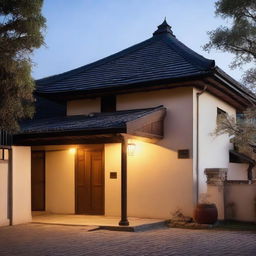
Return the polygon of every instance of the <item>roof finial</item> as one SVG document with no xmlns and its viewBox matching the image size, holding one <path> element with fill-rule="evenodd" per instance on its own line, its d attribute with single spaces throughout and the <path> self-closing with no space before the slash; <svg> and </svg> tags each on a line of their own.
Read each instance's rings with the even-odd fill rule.
<svg viewBox="0 0 256 256">
<path fill-rule="evenodd" d="M 170 35 L 174 36 L 172 29 L 171 31 L 171 26 L 167 23 L 166 18 L 165 16 L 163 23 L 157 27 L 159 28 L 152 34 L 154 35 L 163 34 L 167 33 L 168 34 L 172 34 Z"/>
</svg>

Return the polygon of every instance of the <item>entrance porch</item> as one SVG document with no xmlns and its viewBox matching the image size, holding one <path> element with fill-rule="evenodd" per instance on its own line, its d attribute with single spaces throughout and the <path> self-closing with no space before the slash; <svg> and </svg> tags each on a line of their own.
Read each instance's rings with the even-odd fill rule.
<svg viewBox="0 0 256 256">
<path fill-rule="evenodd" d="M 32 208 L 58 214 L 85 214 L 113 216 L 119 216 L 119 225 L 126 226 L 130 224 L 127 218 L 127 151 L 129 138 L 155 142 L 163 137 L 163 122 L 166 109 L 161 106 L 155 108 L 148 109 L 120 111 L 112 113 L 99 113 L 88 116 L 70 116 L 61 118 L 57 120 L 32 120 L 30 124 L 24 124 L 22 133 L 14 136 L 15 145 L 23 150 L 29 162 L 28 153 L 32 151 Z M 27 173 L 27 181 L 30 182 L 29 178 L 30 166 L 24 166 Z M 38 161 L 33 164 L 33 151 Z M 27 202 L 30 195 L 26 186 Z M 33 197 L 34 193 L 38 193 L 38 198 Z M 36 179 L 43 184 L 37 185 Z M 46 168 L 44 173 L 38 170 Z M 26 211 L 27 220 L 29 216 Z M 101 147 L 95 149 L 97 145 Z M 73 157 L 69 154 L 73 152 Z M 150 209 L 145 212 L 150 213 Z"/>
<path fill-rule="evenodd" d="M 120 217 L 115 217 L 96 215 L 85 215 L 63 214 L 51 214 L 44 212 L 32 212 L 32 223 L 41 224 L 63 225 L 76 226 L 87 226 L 89 230 L 101 229 L 123 231 L 138 231 L 148 229 L 161 227 L 165 225 L 165 220 L 161 219 L 139 218 L 129 217 L 129 227 L 119 226 Z"/>
</svg>

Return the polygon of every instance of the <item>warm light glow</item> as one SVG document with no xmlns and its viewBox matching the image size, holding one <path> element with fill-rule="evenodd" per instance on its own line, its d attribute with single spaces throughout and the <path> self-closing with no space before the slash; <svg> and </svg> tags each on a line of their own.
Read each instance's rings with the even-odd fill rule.
<svg viewBox="0 0 256 256">
<path fill-rule="evenodd" d="M 76 148 L 70 148 L 69 151 L 70 154 L 76 154 Z"/>
<path fill-rule="evenodd" d="M 136 145 L 135 143 L 129 142 L 127 146 L 127 151 L 129 156 L 134 156 L 135 155 Z"/>
</svg>

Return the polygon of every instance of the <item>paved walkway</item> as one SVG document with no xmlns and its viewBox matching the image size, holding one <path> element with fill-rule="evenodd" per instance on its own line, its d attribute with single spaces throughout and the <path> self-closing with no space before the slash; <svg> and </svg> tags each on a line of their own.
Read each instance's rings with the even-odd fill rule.
<svg viewBox="0 0 256 256">
<path fill-rule="evenodd" d="M 159 256 L 164 255 L 235 255 L 243 256 L 248 255 L 252 256 L 256 254 L 256 233 L 244 232 L 215 231 L 211 230 L 196 230 L 174 229 L 163 228 L 161 229 L 142 232 L 128 232 L 106 231 L 102 230 L 94 231 L 87 231 L 86 227 L 63 226 L 55 225 L 26 224 L 12 227 L 0 227 L 0 256 L 4 255 L 35 256 L 39 255 L 50 256 L 63 256 L 70 255 L 79 256 L 84 255 L 105 256 L 109 255 L 113 256 L 118 255 L 155 255 Z"/>
</svg>

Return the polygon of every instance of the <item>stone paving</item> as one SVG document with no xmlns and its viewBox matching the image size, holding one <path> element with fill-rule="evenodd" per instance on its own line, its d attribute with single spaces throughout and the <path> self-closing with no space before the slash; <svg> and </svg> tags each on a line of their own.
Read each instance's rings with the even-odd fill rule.
<svg viewBox="0 0 256 256">
<path fill-rule="evenodd" d="M 237 255 L 241 256 L 248 255 L 256 255 L 256 233 L 249 232 L 202 230 L 190 230 L 184 229 L 164 228 L 139 232 L 123 232 L 99 230 L 95 231 L 90 231 L 85 227 L 33 224 L 27 224 L 25 225 L 19 225 L 11 227 L 0 227 L 0 256 L 4 255 L 35 256 L 39 255 L 50 256 L 61 256 L 72 255 L 76 256 L 85 255 L 103 256 L 126 255 L 205 255 Z"/>
</svg>

